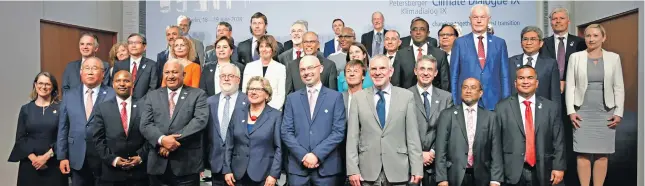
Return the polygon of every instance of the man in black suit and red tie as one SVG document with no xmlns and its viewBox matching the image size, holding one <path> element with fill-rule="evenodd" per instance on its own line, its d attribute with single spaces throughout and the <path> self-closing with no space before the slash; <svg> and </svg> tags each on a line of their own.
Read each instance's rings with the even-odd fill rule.
<svg viewBox="0 0 645 186">
<path fill-rule="evenodd" d="M 526 65 L 518 69 L 515 84 L 518 93 L 499 102 L 495 108 L 497 125 L 501 128 L 500 136 L 503 136 L 502 146 L 505 183 L 510 186 L 534 186 L 557 185 L 562 181 L 566 168 L 564 132 L 560 115 L 560 106 L 557 102 L 551 101 L 535 94 L 538 86 L 538 74 L 533 67 Z"/>
<path fill-rule="evenodd" d="M 101 166 L 102 174 L 98 184 L 104 186 L 144 186 L 148 185 L 145 166 L 142 159 L 145 155 L 145 141 L 139 130 L 139 125 L 140 119 L 137 105 L 133 100 L 131 96 L 131 91 L 133 87 L 133 79 L 131 74 L 125 69 L 114 74 L 113 83 L 113 87 L 117 96 L 96 106 L 93 112 L 95 117 L 89 124 L 89 131 L 91 132 L 94 144 L 92 144 L 96 149 L 102 161 Z"/>
<path fill-rule="evenodd" d="M 156 62 L 143 56 L 147 45 L 147 41 L 144 35 L 137 33 L 129 34 L 128 41 L 128 49 L 130 57 L 125 60 L 114 63 L 113 74 L 119 71 L 124 70 L 130 72 L 133 79 L 132 82 L 132 98 L 136 103 L 149 92 L 158 88 L 159 84 L 158 71 Z"/>
</svg>

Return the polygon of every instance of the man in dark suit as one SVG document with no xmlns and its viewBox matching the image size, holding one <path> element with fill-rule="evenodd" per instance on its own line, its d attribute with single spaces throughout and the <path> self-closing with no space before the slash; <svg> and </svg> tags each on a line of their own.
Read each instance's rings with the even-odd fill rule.
<svg viewBox="0 0 645 186">
<path fill-rule="evenodd" d="M 63 93 L 80 85 L 82 85 L 81 80 L 80 74 L 82 63 L 87 59 L 95 56 L 99 49 L 99 42 L 97 36 L 91 33 L 83 33 L 80 38 L 79 43 L 79 48 L 82 58 L 81 60 L 72 61 L 68 63 L 64 71 L 62 81 L 62 89 Z M 103 76 L 104 78 L 102 82 L 103 85 L 109 85 L 110 78 L 109 77 L 109 70 L 105 70 Z M 103 67 L 109 67 L 109 64 L 107 62 L 103 62 Z"/>
<path fill-rule="evenodd" d="M 223 67 L 222 65 L 216 62 L 214 63 L 209 63 L 204 66 L 200 76 L 200 84 L 199 88 L 205 91 L 208 96 L 212 96 L 218 94 L 222 91 L 220 84 L 224 79 L 217 74 L 219 72 L 220 74 Z M 244 72 L 244 65 L 240 64 L 241 63 L 231 61 L 230 63 L 223 64 L 225 66 L 230 64 L 234 65 L 240 72 Z M 237 81 L 238 85 L 238 89 L 241 89 L 242 85 L 241 86 L 241 81 Z M 241 80 L 243 77 L 240 75 L 237 76 Z M 216 81 L 217 78 L 217 83 Z"/>
<path fill-rule="evenodd" d="M 401 38 L 402 43 L 399 47 L 399 49 L 402 49 L 408 46 L 413 46 L 414 44 L 413 40 L 414 41 L 413 37 L 423 37 L 423 35 L 419 35 L 414 33 L 414 30 L 411 26 L 410 31 L 410 35 L 405 37 Z M 438 44 L 437 39 L 427 36 L 426 39 L 430 46 L 437 47 L 438 47 Z M 424 18 L 416 17 L 412 19 L 411 24 L 412 25 L 418 20 Z M 426 31 L 429 33 L 429 30 Z"/>
<path fill-rule="evenodd" d="M 584 39 L 568 33 L 568 27 L 570 22 L 569 17 L 568 10 L 564 8 L 556 8 L 551 13 L 550 20 L 551 18 L 551 24 L 554 34 L 551 36 L 544 39 L 544 44 L 541 48 L 540 52 L 551 58 L 556 59 L 558 66 L 560 81 L 561 92 L 564 92 L 564 84 L 566 72 L 568 64 L 569 56 L 573 53 L 587 49 Z"/>
<path fill-rule="evenodd" d="M 335 63 L 330 60 L 324 58 L 321 52 L 317 51 L 320 45 L 318 38 L 318 35 L 314 32 L 308 32 L 303 35 L 303 48 L 305 55 L 309 55 L 316 56 L 320 61 L 322 66 L 322 70 L 321 79 L 323 86 L 333 90 L 337 90 L 337 78 L 338 74 L 337 69 Z M 286 82 L 286 93 L 288 94 L 295 91 L 306 87 L 302 80 L 300 74 L 301 69 L 299 64 L 301 59 L 298 60 L 294 61 L 289 65 L 287 69 Z"/>
<path fill-rule="evenodd" d="M 121 70 L 125 70 L 131 73 L 133 80 L 133 87 L 132 98 L 134 102 L 137 102 L 149 92 L 156 89 L 160 86 L 158 83 L 157 62 L 142 56 L 146 49 L 147 41 L 144 35 L 133 33 L 128 38 L 128 49 L 130 56 L 127 60 L 116 62 L 113 69 L 113 74 Z"/>
<path fill-rule="evenodd" d="M 468 78 L 462 84 L 461 98 L 462 102 L 442 111 L 437 121 L 438 125 L 435 150 L 436 152 L 436 180 L 439 186 L 446 186 L 450 185 L 457 186 L 467 185 L 482 186 L 500 186 L 500 183 L 504 181 L 502 165 L 503 161 L 500 130 L 495 121 L 495 113 L 486 109 L 479 107 L 478 102 L 483 94 L 482 85 L 476 78 Z"/>
<path fill-rule="evenodd" d="M 251 62 L 259 59 L 259 55 L 256 50 L 257 46 L 257 39 L 266 34 L 267 33 L 266 29 L 268 25 L 268 19 L 264 14 L 260 12 L 256 12 L 256 13 L 252 15 L 250 22 L 250 30 L 252 35 L 252 38 L 246 40 L 240 43 L 238 49 L 238 57 L 237 62 L 241 63 L 245 65 Z M 276 54 L 280 54 L 284 51 L 282 42 L 277 42 L 278 46 L 278 51 L 277 49 Z M 274 60 L 278 61 L 277 56 L 278 55 L 274 55 Z"/>
<path fill-rule="evenodd" d="M 514 56 L 509 59 L 509 77 L 511 88 L 515 83 L 516 70 L 525 65 L 533 67 L 537 72 L 540 82 L 543 84 L 537 88 L 537 95 L 558 103 L 561 103 L 561 97 L 558 68 L 555 60 L 543 54 L 539 53 L 539 51 L 543 44 L 542 39 L 543 34 L 539 28 L 532 26 L 526 26 L 521 33 L 521 45 L 524 53 Z M 511 94 L 517 94 L 517 89 L 511 89 Z"/>
<path fill-rule="evenodd" d="M 103 84 L 104 74 L 105 69 L 101 60 L 96 57 L 89 57 L 83 63 L 80 73 L 80 78 L 83 84 L 75 87 L 64 94 L 62 103 L 60 107 L 60 116 L 58 128 L 56 151 L 57 159 L 60 160 L 60 169 L 63 174 L 67 174 L 72 173 L 72 186 L 91 186 L 96 185 L 101 175 L 101 161 L 94 147 L 92 139 L 86 132 L 88 124 L 93 120 L 92 110 L 99 104 L 116 96 L 113 89 Z"/>
<path fill-rule="evenodd" d="M 389 30 L 389 31 L 385 33 L 385 50 L 386 50 L 385 54 L 390 60 L 390 65 L 393 65 L 394 61 L 396 58 L 396 54 L 398 51 L 401 44 L 400 35 L 398 31 L 394 30 Z"/>
<path fill-rule="evenodd" d="M 434 148 L 435 144 L 437 120 L 440 112 L 445 109 L 453 106 L 451 94 L 432 85 L 433 80 L 437 73 L 437 59 L 431 56 L 424 56 L 419 60 L 417 61 L 414 71 L 417 77 L 417 84 L 408 89 L 414 94 L 414 101 L 417 108 L 416 113 L 417 122 L 419 125 L 419 130 L 422 147 L 422 151 L 424 167 L 424 173 L 422 181 L 424 186 L 433 186 L 437 184 L 435 180 L 435 169 L 434 171 L 435 152 Z"/>
<path fill-rule="evenodd" d="M 230 59 L 234 61 L 235 60 L 239 59 L 237 52 L 237 47 L 235 46 L 234 39 L 232 36 L 232 26 L 227 22 L 223 21 L 218 23 L 217 29 L 217 33 L 216 38 L 224 37 L 225 36 L 231 38 L 232 53 L 230 57 Z M 205 60 L 206 64 L 211 63 L 216 63 L 217 59 L 218 59 L 216 55 L 216 46 L 214 46 L 218 43 L 213 43 L 213 44 L 206 47 L 205 50 Z"/>
<path fill-rule="evenodd" d="M 537 70 L 525 64 L 517 72 L 515 84 L 518 93 L 500 102 L 495 109 L 498 124 L 501 128 L 500 136 L 504 136 L 503 145 L 505 182 L 511 186 L 518 186 L 557 185 L 562 181 L 566 167 L 564 134 L 559 103 L 544 98 L 535 94 L 539 84 Z"/>
<path fill-rule="evenodd" d="M 166 27 L 166 32 L 167 48 L 159 53 L 157 55 L 157 71 L 158 81 L 156 85 L 161 86 L 162 82 L 163 74 L 162 72 L 166 62 L 173 58 L 170 54 L 170 49 L 174 44 L 175 39 L 182 35 L 181 30 L 179 26 L 173 25 L 171 25 Z"/>
<path fill-rule="evenodd" d="M 206 99 L 206 93 L 202 90 L 183 85 L 184 74 L 183 67 L 175 59 L 165 64 L 164 72 L 167 88 L 160 88 L 149 93 L 143 103 L 141 113 L 140 131 L 152 147 L 148 153 L 147 172 L 150 176 L 151 185 L 194 186 L 199 186 L 200 172 L 204 170 L 203 153 L 203 132 L 207 125 L 209 111 Z"/>
<path fill-rule="evenodd" d="M 378 54 L 384 54 L 385 50 L 384 45 L 384 35 L 388 30 L 384 29 L 384 17 L 382 13 L 377 11 L 372 14 L 371 21 L 373 25 L 373 30 L 369 32 L 362 35 L 361 38 L 361 42 L 366 48 L 369 56 L 374 56 Z"/>
<path fill-rule="evenodd" d="M 344 23 L 342 19 L 336 19 L 332 20 L 332 28 L 334 32 L 335 36 L 334 38 L 326 42 L 325 41 L 324 47 L 323 54 L 326 59 L 328 56 L 341 50 L 340 42 L 339 37 L 341 33 L 342 28 L 344 27 Z"/>
<path fill-rule="evenodd" d="M 398 51 L 393 64 L 395 70 L 392 79 L 392 84 L 406 89 L 414 86 L 417 81 L 414 72 L 416 61 L 424 55 L 431 55 L 437 59 L 437 67 L 438 73 L 436 77 L 433 81 L 433 86 L 437 87 L 443 90 L 450 91 L 450 67 L 447 58 L 447 54 L 443 51 L 435 46 L 430 45 L 427 40 L 429 26 L 428 22 L 421 18 L 415 20 L 411 26 L 411 32 L 414 45 L 412 46 L 404 48 Z"/>
<path fill-rule="evenodd" d="M 125 70 L 115 72 L 112 84 L 117 96 L 97 105 L 94 111 L 94 118 L 89 124 L 89 131 L 92 136 L 94 143 L 92 144 L 96 149 L 101 159 L 102 174 L 99 183 L 106 186 L 148 186 L 148 180 L 142 158 L 145 154 L 145 141 L 139 130 L 139 126 L 140 118 L 136 102 L 132 99 L 131 94 L 133 86 L 133 78 L 131 74 Z"/>
<path fill-rule="evenodd" d="M 239 90 L 240 76 L 240 70 L 235 65 L 229 64 L 225 64 L 220 67 L 219 75 L 220 77 L 219 85 L 221 92 L 209 97 L 207 101 L 210 108 L 210 114 L 208 122 L 206 144 L 208 144 L 206 153 L 212 175 L 212 184 L 216 186 L 226 186 L 226 182 L 223 173 L 226 147 L 225 146 L 228 134 L 229 124 L 232 123 L 230 119 L 235 111 L 242 109 L 247 106 L 248 103 L 247 96 Z"/>
</svg>

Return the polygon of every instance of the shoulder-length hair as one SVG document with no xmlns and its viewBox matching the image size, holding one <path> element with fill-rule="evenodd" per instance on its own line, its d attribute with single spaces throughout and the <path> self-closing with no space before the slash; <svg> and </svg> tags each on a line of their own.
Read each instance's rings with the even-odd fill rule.
<svg viewBox="0 0 645 186">
<path fill-rule="evenodd" d="M 175 45 L 177 40 L 183 40 L 185 43 L 188 49 L 188 54 L 187 59 L 190 61 L 195 61 L 196 57 L 196 53 L 192 40 L 184 36 L 181 36 L 175 39 Z M 175 52 L 174 46 L 171 46 L 171 54 L 176 57 Z"/>
<path fill-rule="evenodd" d="M 365 59 L 361 59 L 364 65 L 364 68 L 367 68 L 369 65 L 369 59 L 370 57 L 365 46 L 359 42 L 353 42 L 350 47 L 351 49 L 351 46 L 355 46 L 361 49 L 361 50 L 365 55 Z M 348 63 L 351 59 L 350 58 L 349 51 L 347 53 L 346 60 Z"/>
<path fill-rule="evenodd" d="M 51 73 L 47 72 L 39 72 L 34 79 L 32 86 L 32 90 L 30 94 L 30 100 L 35 101 L 38 97 L 36 86 L 38 79 L 42 76 L 49 78 L 51 83 L 51 91 L 50 96 L 51 98 L 50 103 L 56 103 L 60 102 L 60 96 L 58 90 L 58 84 L 56 79 Z"/>
<path fill-rule="evenodd" d="M 113 67 L 115 62 L 119 60 L 118 59 L 117 55 L 119 47 L 124 46 L 127 52 L 128 46 L 127 48 L 127 43 L 123 42 L 119 42 L 119 43 L 114 44 L 110 50 L 109 55 L 109 60 L 108 60 L 110 67 Z"/>
</svg>

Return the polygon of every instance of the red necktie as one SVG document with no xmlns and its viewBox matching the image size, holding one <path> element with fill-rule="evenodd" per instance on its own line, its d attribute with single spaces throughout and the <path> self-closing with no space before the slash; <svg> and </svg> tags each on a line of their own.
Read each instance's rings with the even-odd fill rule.
<svg viewBox="0 0 645 186">
<path fill-rule="evenodd" d="M 423 49 L 420 47 L 418 47 L 418 49 L 417 60 L 421 59 L 423 55 Z"/>
<path fill-rule="evenodd" d="M 128 129 L 127 112 L 126 108 L 127 104 L 125 101 L 121 103 L 122 107 L 122 109 L 120 113 L 121 115 L 122 125 L 126 135 L 129 133 L 127 133 Z"/>
<path fill-rule="evenodd" d="M 301 51 L 296 51 L 297 58 L 295 59 L 299 59 L 301 56 Z"/>
<path fill-rule="evenodd" d="M 137 66 L 137 62 L 133 62 L 133 68 L 131 72 L 132 76 L 133 82 L 135 81 L 137 76 L 136 77 L 138 68 Z"/>
<path fill-rule="evenodd" d="M 535 151 L 535 136 L 534 127 L 533 123 L 532 110 L 530 106 L 531 102 L 527 100 L 523 102 L 526 107 L 525 112 L 525 133 L 526 139 L 525 150 L 526 148 L 525 155 L 526 163 L 533 167 L 534 166 L 536 162 Z"/>
<path fill-rule="evenodd" d="M 486 62 L 485 56 L 484 45 L 482 39 L 483 41 L 483 36 L 478 36 L 479 41 L 478 44 L 478 49 L 477 54 L 478 52 L 478 57 L 480 64 L 481 68 L 483 69 L 485 65 L 485 60 Z"/>
</svg>

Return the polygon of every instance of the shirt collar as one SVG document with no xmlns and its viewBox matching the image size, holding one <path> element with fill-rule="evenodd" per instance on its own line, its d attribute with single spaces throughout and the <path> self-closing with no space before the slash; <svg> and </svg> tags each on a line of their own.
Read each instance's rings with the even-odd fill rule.
<svg viewBox="0 0 645 186">
<path fill-rule="evenodd" d="M 142 56 L 138 57 L 140 58 L 135 58 L 134 56 L 130 56 L 130 60 L 131 64 L 133 62 L 141 63 L 140 62 L 142 58 Z"/>
<path fill-rule="evenodd" d="M 560 40 L 557 38 L 561 37 L 564 37 L 564 40 L 567 40 L 568 38 L 568 34 L 569 36 L 568 32 L 564 32 L 566 33 L 563 33 L 563 35 L 560 35 L 554 34 L 555 38 L 555 40 Z"/>
<path fill-rule="evenodd" d="M 385 84 L 385 87 L 380 91 L 382 91 L 386 94 L 391 94 L 391 89 L 392 85 L 388 82 L 386 86 Z M 374 85 L 375 94 L 378 94 L 376 93 L 380 90 L 375 86 Z"/>
<path fill-rule="evenodd" d="M 181 86 L 176 90 L 175 91 L 178 95 L 181 91 L 183 87 L 183 85 Z M 168 94 L 169 94 L 173 91 L 171 89 L 167 88 Z"/>
<path fill-rule="evenodd" d="M 534 53 L 536 54 L 529 56 L 533 58 L 533 62 L 534 64 L 536 60 L 537 62 L 537 58 L 539 54 L 539 52 Z M 527 58 L 530 57 L 526 54 L 523 54 L 523 60 L 527 60 Z"/>
<path fill-rule="evenodd" d="M 536 102 L 535 94 L 533 95 L 528 99 L 526 99 L 518 94 L 518 96 L 517 94 L 519 102 L 522 106 L 524 104 L 522 103 L 526 100 L 530 101 L 533 104 L 537 103 Z"/>
<path fill-rule="evenodd" d="M 230 95 L 231 100 L 232 99 L 237 97 L 239 91 L 235 91 L 234 93 Z M 220 97 L 220 100 L 224 100 L 224 99 L 226 96 L 224 93 L 223 91 Z"/>
<path fill-rule="evenodd" d="M 309 90 L 314 89 L 318 92 L 320 92 L 322 85 L 322 84 L 320 81 L 312 87 L 307 87 L 307 92 L 309 92 Z"/>
<path fill-rule="evenodd" d="M 126 105 L 131 105 L 131 96 L 124 100 L 122 99 L 118 96 L 116 96 L 117 101 L 119 106 L 121 106 L 122 102 L 126 102 L 128 104 Z"/>
<path fill-rule="evenodd" d="M 487 33 L 486 32 L 484 33 L 480 35 L 479 35 L 475 33 L 473 33 L 473 36 L 475 40 L 479 40 L 478 39 L 479 36 L 483 36 L 483 40 L 486 40 L 487 38 Z"/>
<path fill-rule="evenodd" d="M 99 84 L 99 85 L 93 88 L 92 87 L 93 94 L 98 94 L 99 89 L 100 91 L 101 84 Z M 91 89 L 84 84 L 83 85 L 83 92 L 81 93 L 85 94 L 86 93 L 88 89 Z"/>
<path fill-rule="evenodd" d="M 425 92 L 428 92 L 428 94 L 431 98 L 432 94 L 432 87 L 433 89 L 432 83 L 425 91 L 417 82 L 417 86 L 416 84 L 418 91 L 419 95 L 422 95 L 424 91 Z"/>
<path fill-rule="evenodd" d="M 467 113 L 468 109 L 467 111 L 468 108 L 472 108 L 475 110 L 472 112 L 477 113 L 478 107 L 478 103 L 476 103 L 470 107 L 466 104 L 467 103 L 462 102 L 462 105 L 464 113 Z"/>
</svg>

